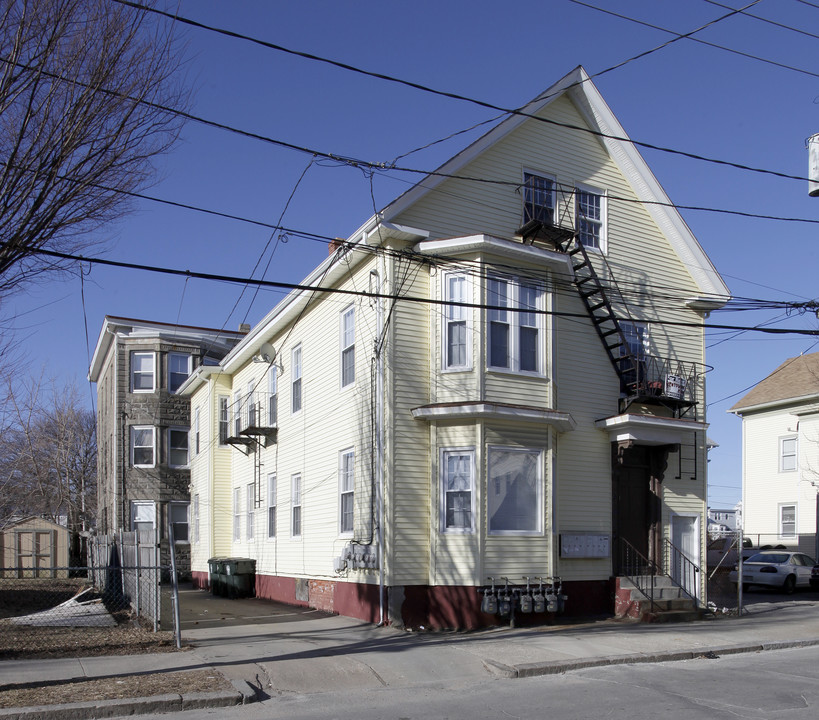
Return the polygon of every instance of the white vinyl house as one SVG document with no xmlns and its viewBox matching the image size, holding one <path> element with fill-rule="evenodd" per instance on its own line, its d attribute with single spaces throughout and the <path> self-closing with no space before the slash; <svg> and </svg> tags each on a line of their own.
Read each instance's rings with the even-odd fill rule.
<svg viewBox="0 0 819 720">
<path fill-rule="evenodd" d="M 201 588 L 208 583 L 208 558 L 223 556 L 255 558 L 257 595 L 376 621 L 431 627 L 472 627 L 492 621 L 481 610 L 480 588 L 493 579 L 522 585 L 526 579 L 562 577 L 567 613 L 610 612 L 625 556 L 638 557 L 687 585 L 691 595 L 703 598 L 700 581 L 679 577 L 679 557 L 698 565 L 707 528 L 703 316 L 728 301 L 728 289 L 583 69 L 577 68 L 525 108 L 525 114 L 509 117 L 378 213 L 345 240 L 331 244 L 327 259 L 261 321 L 217 367 L 198 367 L 182 388 L 199 423 L 191 447 L 191 543 L 193 576 Z"/>
<path fill-rule="evenodd" d="M 786 547 L 816 557 L 817 495 L 819 488 L 819 352 L 788 359 L 761 381 L 729 410 L 742 419 L 742 483 L 743 533 L 758 547 Z"/>
</svg>

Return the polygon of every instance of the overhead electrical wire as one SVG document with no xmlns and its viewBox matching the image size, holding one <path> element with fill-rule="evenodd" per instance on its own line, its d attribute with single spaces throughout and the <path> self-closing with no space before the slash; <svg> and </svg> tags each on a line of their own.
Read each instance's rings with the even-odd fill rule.
<svg viewBox="0 0 819 720">
<path fill-rule="evenodd" d="M 810 37 L 815 39 L 819 39 L 819 35 L 812 33 L 800 28 L 793 27 L 747 11 L 745 8 L 738 12 L 743 15 L 780 28 Z M 734 9 L 730 6 L 715 0 L 703 0 L 712 5 L 726 9 Z"/>
<path fill-rule="evenodd" d="M 76 255 L 41 249 L 36 249 L 35 254 L 78 262 L 192 278 L 238 284 L 256 284 L 264 287 L 361 297 L 389 299 L 435 306 L 457 306 L 476 309 L 505 310 L 512 312 L 532 312 L 536 314 L 573 318 L 589 319 L 587 314 L 526 308 L 513 308 L 483 303 L 456 302 L 415 296 L 402 296 L 389 293 L 379 293 L 362 290 L 350 290 L 342 288 L 332 288 L 294 283 L 232 276 L 179 269 Z M 819 330 L 811 330 L 795 328 L 756 328 L 744 326 L 699 323 L 679 321 L 653 320 L 652 325 L 731 330 L 748 330 L 772 334 L 789 334 L 819 336 Z"/>
<path fill-rule="evenodd" d="M 705 156 L 690 152 L 602 132 L 589 128 L 536 115 L 521 109 L 509 108 L 449 91 L 441 91 L 421 84 L 380 73 L 364 70 L 352 65 L 313 54 L 292 49 L 235 32 L 217 28 L 129 0 L 113 0 L 139 10 L 164 16 L 172 20 L 251 42 L 272 49 L 319 62 L 329 64 L 342 69 L 387 81 L 398 83 L 425 92 L 470 103 L 508 115 L 517 115 L 547 124 L 586 133 L 598 137 L 610 139 L 648 149 L 751 172 L 804 182 L 809 178 Z M 355 166 L 428 175 L 447 175 L 434 170 L 430 171 L 397 166 L 387 162 L 372 162 L 315 150 L 240 129 L 157 104 L 146 102 L 150 107 L 179 115 L 183 118 L 297 151 L 311 153 L 317 156 Z M 4 58 L 0 58 L 0 62 L 11 62 Z M 664 31 L 672 34 L 680 35 L 669 30 Z M 129 98 L 137 102 L 143 102 L 135 98 Z M 477 181 L 492 182 L 476 178 Z"/>
<path fill-rule="evenodd" d="M 616 12 L 590 4 L 581 0 L 568 0 L 572 3 L 640 25 L 693 41 L 707 46 L 778 67 L 813 77 L 819 78 L 819 73 L 789 65 L 748 53 L 730 48 L 694 37 L 690 34 L 682 35 L 672 30 Z M 740 13 L 750 5 L 737 11 L 733 14 Z"/>
</svg>

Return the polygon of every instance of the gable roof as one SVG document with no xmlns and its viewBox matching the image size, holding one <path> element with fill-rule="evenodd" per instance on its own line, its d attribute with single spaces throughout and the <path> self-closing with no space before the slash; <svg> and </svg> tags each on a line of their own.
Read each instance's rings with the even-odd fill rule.
<svg viewBox="0 0 819 720">
<path fill-rule="evenodd" d="M 725 304 L 730 297 L 730 291 L 681 216 L 640 154 L 582 66 L 579 66 L 521 109 L 523 114 L 511 115 L 442 165 L 384 208 L 382 212 L 372 217 L 351 236 L 351 241 L 372 230 L 379 220 L 389 222 L 447 180 L 446 176 L 456 174 L 484 151 L 511 133 L 530 118 L 564 95 L 569 97 L 616 165 L 631 184 L 638 198 L 645 202 L 646 210 L 666 237 L 691 274 L 694 281 L 701 291 L 701 296 L 690 300 L 700 301 L 698 309 L 706 310 L 715 309 Z"/>
<path fill-rule="evenodd" d="M 733 406 L 728 411 L 739 414 L 757 409 L 766 409 L 773 405 L 800 400 L 815 401 L 819 393 L 819 352 L 790 358 L 784 362 L 751 390 Z"/>
</svg>

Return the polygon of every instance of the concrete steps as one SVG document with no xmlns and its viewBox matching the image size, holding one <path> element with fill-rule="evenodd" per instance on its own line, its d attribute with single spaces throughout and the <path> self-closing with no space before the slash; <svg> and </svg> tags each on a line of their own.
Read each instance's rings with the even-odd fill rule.
<svg viewBox="0 0 819 720">
<path fill-rule="evenodd" d="M 657 575 L 654 586 L 654 605 L 636 585 L 627 578 L 623 577 L 616 578 L 615 593 L 615 616 L 649 622 L 686 622 L 701 619 L 702 612 L 691 598 L 679 587 L 673 584 L 670 578 Z"/>
</svg>

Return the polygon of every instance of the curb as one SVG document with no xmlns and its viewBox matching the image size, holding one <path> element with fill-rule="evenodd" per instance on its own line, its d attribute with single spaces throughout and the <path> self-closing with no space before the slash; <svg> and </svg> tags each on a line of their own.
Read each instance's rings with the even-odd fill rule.
<svg viewBox="0 0 819 720">
<path fill-rule="evenodd" d="M 255 693 L 248 687 L 252 699 L 248 700 L 246 694 L 238 688 L 232 691 L 223 691 L 202 693 L 170 694 L 139 698 L 129 698 L 92 702 L 47 705 L 22 708 L 8 708 L 0 709 L 0 720 L 90 720 L 143 714 L 176 712 L 195 709 L 228 707 L 255 701 Z"/>
<path fill-rule="evenodd" d="M 815 646 L 819 645 L 819 639 L 731 645 L 647 654 L 635 654 L 533 663 L 511 666 L 491 660 L 484 660 L 484 665 L 492 672 L 504 678 L 523 678 L 559 674 L 588 668 L 612 665 L 669 662 L 694 659 L 705 656 L 715 658 L 719 656 Z"/>
</svg>

